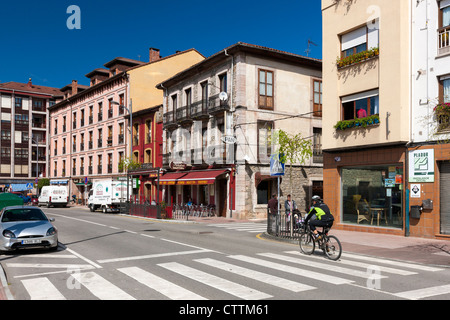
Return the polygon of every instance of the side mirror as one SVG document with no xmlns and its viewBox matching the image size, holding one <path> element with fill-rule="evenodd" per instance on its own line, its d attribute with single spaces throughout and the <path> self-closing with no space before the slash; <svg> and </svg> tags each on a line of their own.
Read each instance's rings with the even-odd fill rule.
<svg viewBox="0 0 450 320">
<path fill-rule="evenodd" d="M 51 222 L 54 222 L 55 220 L 55 218 L 49 218 L 50 223 Z"/>
</svg>

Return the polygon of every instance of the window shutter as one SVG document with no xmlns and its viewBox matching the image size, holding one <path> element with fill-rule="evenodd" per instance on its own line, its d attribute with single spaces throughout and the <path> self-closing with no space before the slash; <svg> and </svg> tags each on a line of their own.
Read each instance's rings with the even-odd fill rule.
<svg viewBox="0 0 450 320">
<path fill-rule="evenodd" d="M 358 29 L 343 35 L 342 35 L 341 39 L 342 45 L 342 51 L 355 47 L 364 43 L 366 43 L 367 39 L 367 30 L 366 26 L 363 27 Z"/>
</svg>

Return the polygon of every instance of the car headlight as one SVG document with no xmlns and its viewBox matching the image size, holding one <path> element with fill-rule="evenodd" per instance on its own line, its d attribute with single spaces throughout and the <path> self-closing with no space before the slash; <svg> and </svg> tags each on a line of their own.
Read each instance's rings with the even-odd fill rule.
<svg viewBox="0 0 450 320">
<path fill-rule="evenodd" d="M 12 231 L 8 230 L 4 230 L 3 232 L 3 236 L 7 238 L 16 238 L 15 234 Z"/>
<path fill-rule="evenodd" d="M 46 236 L 51 236 L 56 234 L 57 232 L 56 228 L 52 227 L 50 228 L 49 228 L 46 234 Z"/>
</svg>

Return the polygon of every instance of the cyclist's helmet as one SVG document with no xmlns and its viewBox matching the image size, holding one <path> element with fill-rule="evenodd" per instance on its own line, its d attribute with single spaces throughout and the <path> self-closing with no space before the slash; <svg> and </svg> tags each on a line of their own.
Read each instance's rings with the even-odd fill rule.
<svg viewBox="0 0 450 320">
<path fill-rule="evenodd" d="M 312 197 L 313 202 L 314 201 L 321 202 L 322 201 L 320 197 L 321 196 L 316 195 Z"/>
</svg>

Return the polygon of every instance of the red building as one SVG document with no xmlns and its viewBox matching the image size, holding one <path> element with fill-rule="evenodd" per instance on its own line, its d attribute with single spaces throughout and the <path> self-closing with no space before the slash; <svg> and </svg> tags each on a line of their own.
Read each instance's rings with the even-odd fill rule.
<svg viewBox="0 0 450 320">
<path fill-rule="evenodd" d="M 162 168 L 162 143 L 163 122 L 162 111 L 162 105 L 133 113 L 133 161 L 141 164 L 140 168 L 128 171 L 130 174 L 139 184 L 138 188 L 135 188 L 134 200 L 141 203 L 150 202 L 153 200 L 157 201 L 158 194 L 157 189 L 158 168 Z M 159 192 L 159 199 L 163 198 Z"/>
</svg>

